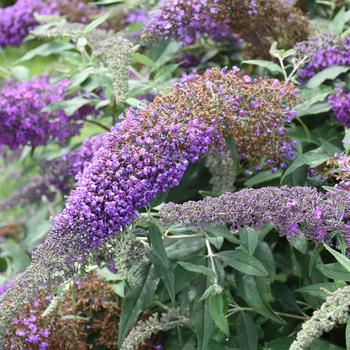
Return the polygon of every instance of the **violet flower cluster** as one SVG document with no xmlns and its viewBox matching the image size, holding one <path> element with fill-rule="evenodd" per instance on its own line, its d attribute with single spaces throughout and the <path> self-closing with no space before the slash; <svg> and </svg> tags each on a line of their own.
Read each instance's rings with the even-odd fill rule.
<svg viewBox="0 0 350 350">
<path fill-rule="evenodd" d="M 307 56 L 306 64 L 299 70 L 298 75 L 301 82 L 305 82 L 319 72 L 328 67 L 340 65 L 350 65 L 350 37 L 343 39 L 338 35 L 333 33 L 329 33 L 325 34 L 321 34 L 310 38 L 306 41 L 298 43 L 294 47 L 300 57 Z"/>
<path fill-rule="evenodd" d="M 335 93 L 328 96 L 328 102 L 332 109 L 333 114 L 336 120 L 347 128 L 350 127 L 350 93 L 345 92 L 344 89 L 340 88 L 335 88 Z M 349 65 L 350 63 L 350 58 L 349 60 Z M 350 50 L 349 53 L 350 55 Z"/>
<path fill-rule="evenodd" d="M 189 164 L 195 162 L 209 150 L 209 146 L 216 145 L 221 148 L 224 135 L 231 134 L 243 157 L 259 157 L 254 147 L 269 148 L 270 152 L 277 152 L 265 161 L 272 166 L 282 159 L 292 156 L 285 137 L 284 118 L 291 118 L 290 110 L 279 105 L 294 89 L 290 86 L 283 86 L 276 81 L 272 87 L 267 80 L 254 81 L 246 75 L 243 79 L 237 77 L 235 69 L 228 72 L 210 68 L 205 74 L 180 83 L 171 94 L 158 97 L 143 111 L 131 109 L 127 112 L 122 123 L 116 125 L 111 132 L 105 136 L 103 146 L 97 152 L 90 165 L 79 176 L 76 189 L 67 200 L 65 210 L 55 218 L 54 225 L 62 234 L 70 231 L 74 234 L 76 242 L 79 246 L 96 247 L 107 237 L 113 235 L 136 218 L 138 214 L 138 209 L 150 203 L 158 194 L 178 185 Z M 254 87 L 260 93 L 273 94 L 267 104 L 254 93 Z M 253 148 L 244 148 L 248 136 L 255 145 Z M 249 123 L 249 118 L 261 119 L 265 115 L 263 125 L 258 121 Z M 279 113 L 273 118 L 273 112 Z M 272 129 L 264 130 L 263 127 Z"/>
<path fill-rule="evenodd" d="M 36 12 L 41 15 L 56 14 L 55 10 L 55 6 L 50 5 L 42 0 L 17 0 L 14 5 L 4 8 L 0 8 L 0 47 L 9 46 L 19 46 L 24 38 L 36 27 L 38 23 L 34 16 Z"/>
<path fill-rule="evenodd" d="M 235 37 L 232 33 L 230 25 L 231 22 L 228 14 L 232 11 L 231 7 L 227 7 L 222 0 L 196 0 L 192 1 L 182 0 L 162 0 L 146 25 L 145 31 L 155 36 L 166 38 L 170 38 L 174 37 L 181 40 L 187 45 L 193 44 L 198 38 L 205 35 L 217 41 L 227 40 L 236 41 Z"/>
<path fill-rule="evenodd" d="M 175 86 L 170 93 L 158 96 L 145 110 L 130 109 L 119 123 L 104 137 L 103 144 L 95 154 L 91 162 L 78 177 L 77 187 L 68 197 L 64 211 L 53 219 L 53 226 L 46 238 L 32 254 L 33 261 L 26 271 L 15 278 L 9 291 L 4 294 L 0 311 L 0 339 L 9 322 L 25 303 L 29 301 L 41 284 L 52 289 L 77 271 L 79 267 L 85 264 L 89 256 L 101 247 L 108 237 L 116 235 L 139 215 L 139 209 L 149 204 L 159 194 L 178 185 L 189 164 L 196 162 L 202 156 L 208 153 L 210 147 L 223 150 L 224 139 L 230 134 L 243 153 L 245 158 L 251 156 L 255 162 L 266 158 L 266 154 L 257 153 L 256 148 L 244 148 L 243 144 L 252 144 L 256 141 L 261 152 L 265 150 L 274 164 L 286 156 L 281 148 L 289 141 L 285 133 L 284 126 L 293 115 L 288 104 L 295 100 L 294 87 L 268 79 L 254 80 L 248 76 L 238 77 L 236 68 L 229 70 L 208 69 L 204 74 L 189 77 Z"/>
<path fill-rule="evenodd" d="M 15 333 L 17 337 L 23 338 L 24 343 L 30 348 L 41 350 L 46 350 L 49 346 L 47 340 L 51 333 L 48 328 L 41 328 L 36 324 L 37 319 L 41 316 L 39 312 L 41 311 L 39 307 L 40 307 L 41 301 L 36 299 L 33 303 L 33 307 L 30 311 L 29 317 L 23 317 L 19 320 L 14 320 L 13 324 L 19 326 Z"/>
<path fill-rule="evenodd" d="M 68 21 L 72 22 L 87 23 L 101 13 L 101 10 L 95 5 L 83 0 L 55 0 L 51 1 L 39 0 L 17 0 L 14 5 L 3 8 L 0 8 L 0 47 L 11 46 L 19 46 L 27 35 L 39 24 L 35 17 L 36 13 L 40 15 L 62 15 L 66 17 Z"/>
<path fill-rule="evenodd" d="M 123 20 L 123 26 L 125 27 L 132 24 L 136 22 L 139 23 L 143 24 L 146 23 L 148 12 L 146 9 L 139 9 L 128 13 Z"/>
<path fill-rule="evenodd" d="M 6 81 L 0 92 L 0 145 L 5 145 L 14 150 L 22 146 L 28 145 L 34 147 L 47 144 L 51 140 L 55 140 L 63 144 L 70 137 L 78 134 L 83 124 L 83 120 L 94 111 L 90 106 L 84 106 L 79 109 L 72 115 L 68 116 L 62 109 L 55 110 L 51 112 L 45 111 L 48 106 L 55 103 L 63 102 L 70 83 L 66 80 L 51 84 L 48 77 L 40 77 L 24 82 Z"/>
<path fill-rule="evenodd" d="M 178 223 L 201 226 L 202 223 L 217 224 L 227 224 L 233 232 L 247 226 L 257 229 L 271 222 L 278 232 L 291 240 L 301 233 L 308 239 L 317 243 L 330 241 L 336 232 L 341 232 L 345 237 L 348 247 L 350 247 L 350 223 L 348 214 L 350 207 L 350 192 L 338 190 L 324 194 L 313 188 L 305 187 L 284 187 L 267 187 L 259 189 L 246 189 L 233 193 L 226 193 L 216 198 L 209 197 L 197 202 L 190 201 L 183 204 L 176 204 L 170 203 L 163 206 L 160 212 L 161 219 L 168 224 Z"/>
</svg>

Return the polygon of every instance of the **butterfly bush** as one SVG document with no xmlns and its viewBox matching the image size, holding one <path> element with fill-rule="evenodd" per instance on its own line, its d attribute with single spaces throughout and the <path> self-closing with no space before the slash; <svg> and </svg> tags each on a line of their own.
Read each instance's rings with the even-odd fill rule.
<svg viewBox="0 0 350 350">
<path fill-rule="evenodd" d="M 55 140 L 61 143 L 65 143 L 69 137 L 77 135 L 83 125 L 83 121 L 87 116 L 93 112 L 93 108 L 88 106 L 83 106 L 69 116 L 61 109 L 56 110 L 49 112 L 44 110 L 52 104 L 62 102 L 66 100 L 65 95 L 69 86 L 69 81 L 65 80 L 55 83 L 50 83 L 49 78 L 45 76 L 43 77 L 37 77 L 25 82 L 6 81 L 0 91 L 0 145 L 5 145 L 14 150 L 22 146 L 28 145 L 34 147 L 47 144 L 51 140 Z"/>
<path fill-rule="evenodd" d="M 308 239 L 318 243 L 330 240 L 335 232 L 340 231 L 344 236 L 350 248 L 350 226 L 348 222 L 348 214 L 350 206 L 350 194 L 345 191 L 339 191 L 323 194 L 313 188 L 303 187 L 267 187 L 259 189 L 246 189 L 233 193 L 226 193 L 216 198 L 209 197 L 197 202 L 190 201 L 183 204 L 176 204 L 170 203 L 163 206 L 160 212 L 161 219 L 167 224 L 180 223 L 200 226 L 201 223 L 218 224 L 227 224 L 232 231 L 238 231 L 246 225 L 258 229 L 271 222 L 278 232 L 291 240 L 301 233 Z"/>
<path fill-rule="evenodd" d="M 256 57 L 267 54 L 272 41 L 277 41 L 279 45 L 284 48 L 290 47 L 298 41 L 306 39 L 308 30 L 308 21 L 299 10 L 282 3 L 278 0 L 243 0 L 193 0 L 189 1 L 181 0 L 162 0 L 147 24 L 145 30 L 147 36 L 166 38 L 175 38 L 180 40 L 186 45 L 193 44 L 200 36 L 207 36 L 217 41 L 235 41 L 236 35 L 242 37 L 246 42 L 248 46 L 246 51 L 247 55 Z"/>
<path fill-rule="evenodd" d="M 310 37 L 307 41 L 301 42 L 295 45 L 294 48 L 299 56 L 306 56 L 307 59 L 305 65 L 299 70 L 298 75 L 301 82 L 305 82 L 319 72 L 328 67 L 340 65 L 350 65 L 350 37 L 342 38 L 338 35 L 333 33 L 326 33 Z"/>
<path fill-rule="evenodd" d="M 14 5 L 3 8 L 0 8 L 0 47 L 11 46 L 19 46 L 27 35 L 39 24 L 35 17 L 36 13 L 40 15 L 61 15 L 66 16 L 69 21 L 74 22 L 87 23 L 99 14 L 100 10 L 94 5 L 86 1 L 78 0 L 56 0 L 52 1 L 34 0 L 17 0 Z"/>
<path fill-rule="evenodd" d="M 32 254 L 33 263 L 12 282 L 12 288 L 3 295 L 0 312 L 0 336 L 7 325 L 8 321 L 35 292 L 42 285 L 53 288 L 75 273 L 77 268 L 84 265 L 85 261 L 102 247 L 107 238 L 116 235 L 139 215 L 139 209 L 149 204 L 159 194 L 178 185 L 190 163 L 197 162 L 200 157 L 208 153 L 210 147 L 223 149 L 223 139 L 229 135 L 235 140 L 241 156 L 255 163 L 267 158 L 273 166 L 293 155 L 291 144 L 284 127 L 294 115 L 288 104 L 295 101 L 295 90 L 293 86 L 280 83 L 270 79 L 260 79 L 254 80 L 247 76 L 240 78 L 235 68 L 231 70 L 208 69 L 203 75 L 192 75 L 174 86 L 171 92 L 159 96 L 143 110 L 129 109 L 120 122 L 104 137 L 103 144 L 95 154 L 91 162 L 78 177 L 77 186 L 67 198 L 65 209 L 52 220 L 52 227 L 46 238 Z"/>
</svg>

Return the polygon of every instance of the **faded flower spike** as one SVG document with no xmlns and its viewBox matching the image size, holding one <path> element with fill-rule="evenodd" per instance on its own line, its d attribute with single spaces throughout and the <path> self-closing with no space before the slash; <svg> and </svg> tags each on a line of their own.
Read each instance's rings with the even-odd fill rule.
<svg viewBox="0 0 350 350">
<path fill-rule="evenodd" d="M 192 0 L 188 1 L 182 0 L 162 0 L 159 4 L 157 9 L 151 17 L 145 28 L 145 37 L 150 36 L 166 38 L 173 37 L 182 41 L 187 45 L 191 44 L 202 36 L 207 36 L 217 41 L 235 41 L 235 34 L 246 41 L 246 54 L 251 57 L 267 57 L 271 45 L 275 40 L 280 48 L 290 48 L 297 42 L 307 38 L 308 28 L 308 21 L 300 10 L 278 0 Z"/>
<path fill-rule="evenodd" d="M 199 226 L 203 223 L 216 224 L 227 224 L 233 232 L 247 226 L 259 228 L 271 222 L 281 235 L 285 235 L 289 240 L 302 233 L 306 238 L 317 243 L 330 241 L 335 232 L 341 232 L 345 237 L 350 248 L 350 227 L 347 223 L 350 206 L 350 194 L 345 191 L 337 191 L 325 194 L 319 193 L 316 189 L 307 187 L 267 187 L 259 189 L 246 189 L 233 193 L 226 193 L 216 198 L 208 197 L 198 202 L 189 201 L 183 204 L 167 204 L 163 206 L 160 212 L 161 219 L 168 224 L 180 223 Z"/>
<path fill-rule="evenodd" d="M 55 83 L 50 83 L 48 77 L 44 76 L 24 82 L 5 81 L 0 91 L 0 145 L 4 145 L 14 150 L 22 146 L 28 145 L 34 147 L 47 144 L 49 140 L 55 140 L 61 143 L 65 143 L 68 138 L 78 134 L 83 124 L 82 121 L 95 110 L 91 107 L 85 105 L 69 116 L 61 109 L 56 110 L 49 112 L 44 110 L 50 105 L 61 102 L 66 99 L 65 95 L 69 86 L 69 81 L 65 80 Z"/>
<path fill-rule="evenodd" d="M 315 311 L 310 319 L 305 322 L 302 326 L 302 328 L 298 333 L 296 339 L 291 345 L 290 350 L 304 350 L 308 349 L 313 340 L 320 337 L 323 333 L 331 331 L 337 324 L 345 324 L 349 318 L 350 296 L 350 285 L 337 290 L 328 297 L 319 310 Z"/>
<path fill-rule="evenodd" d="M 39 286 L 54 288 L 84 265 L 91 252 L 101 246 L 108 237 L 116 235 L 139 215 L 139 210 L 147 205 L 161 193 L 178 185 L 189 164 L 197 162 L 199 158 L 209 152 L 210 147 L 222 149 L 224 139 L 229 136 L 234 139 L 242 159 L 246 159 L 253 163 L 260 163 L 267 158 L 270 166 L 279 165 L 293 156 L 293 149 L 284 127 L 294 116 L 288 102 L 295 102 L 294 89 L 292 85 L 284 85 L 275 80 L 263 79 L 254 80 L 248 76 L 238 77 L 236 68 L 229 70 L 208 69 L 203 75 L 191 76 L 176 85 L 171 92 L 159 96 L 144 110 L 130 109 L 119 123 L 104 137 L 103 146 L 99 148 L 88 167 L 79 175 L 76 189 L 67 198 L 65 210 L 52 220 L 53 226 L 45 240 L 32 254 L 33 264 L 12 282 L 12 288 L 3 295 L 0 311 L 0 335 L 6 328 L 8 323 L 16 313 L 35 293 Z"/>
<path fill-rule="evenodd" d="M 209 170 L 212 176 L 210 180 L 210 184 L 212 185 L 212 191 L 216 193 L 221 193 L 230 192 L 235 190 L 234 184 L 236 179 L 237 173 L 237 165 L 232 158 L 230 152 L 226 151 L 223 155 L 211 154 L 208 155 L 206 161 L 206 166 Z"/>
</svg>

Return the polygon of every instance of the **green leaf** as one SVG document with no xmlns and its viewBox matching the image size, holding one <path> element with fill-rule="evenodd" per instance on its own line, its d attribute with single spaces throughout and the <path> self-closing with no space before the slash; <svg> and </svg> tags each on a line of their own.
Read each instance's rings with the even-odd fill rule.
<svg viewBox="0 0 350 350">
<path fill-rule="evenodd" d="M 269 303 L 269 299 L 271 296 L 271 292 L 267 281 L 263 278 L 246 275 L 242 278 L 241 286 L 242 292 L 242 296 L 247 304 L 252 308 L 258 313 L 276 322 L 281 324 L 285 324 L 285 321 L 276 314 Z"/>
<path fill-rule="evenodd" d="M 241 272 L 249 275 L 265 277 L 269 275 L 263 264 L 258 260 L 244 251 L 234 250 L 229 251 L 225 251 L 217 253 L 216 256 L 226 264 L 237 270 Z"/>
<path fill-rule="evenodd" d="M 309 268 L 308 266 L 309 276 L 313 275 L 312 274 L 312 272 L 314 268 L 315 262 L 316 264 L 318 257 L 319 259 L 320 254 L 323 250 L 324 249 L 323 245 L 320 245 L 316 247 L 313 252 L 309 262 Z"/>
<path fill-rule="evenodd" d="M 311 167 L 312 168 L 316 167 L 321 164 L 330 159 L 330 155 L 326 153 L 324 149 L 321 147 L 303 154 L 299 155 L 288 168 L 283 175 L 281 179 L 281 183 L 283 183 L 284 179 L 289 175 L 291 174 L 297 169 L 305 165 L 307 165 Z"/>
<path fill-rule="evenodd" d="M 214 329 L 214 323 L 210 315 L 209 310 L 209 300 L 207 299 L 201 302 L 198 301 L 200 297 L 210 285 L 210 281 L 205 277 L 201 277 L 198 282 L 196 286 L 197 297 L 194 301 L 191 306 L 190 313 L 190 322 L 194 329 L 197 337 L 198 347 L 197 345 L 198 350 L 208 350 L 207 347 L 210 340 L 211 340 Z"/>
<path fill-rule="evenodd" d="M 241 231 L 240 236 L 240 240 L 243 246 L 247 248 L 249 255 L 253 255 L 257 247 L 258 243 L 259 232 L 249 227 L 246 227 Z"/>
<path fill-rule="evenodd" d="M 173 73 L 178 69 L 179 65 L 180 64 L 170 64 L 159 69 L 156 74 L 154 78 L 154 84 L 157 84 L 155 85 L 162 83 L 171 78 Z"/>
<path fill-rule="evenodd" d="M 166 42 L 165 46 L 161 52 L 157 51 L 157 57 L 152 57 L 153 61 L 155 61 L 156 65 L 157 70 L 158 69 L 168 62 L 173 60 L 176 55 L 178 54 L 179 50 L 180 44 L 174 41 L 171 41 L 167 43 Z M 155 48 L 156 51 L 159 48 Z"/>
<path fill-rule="evenodd" d="M 258 336 L 256 323 L 254 321 L 248 314 L 243 312 L 239 315 L 237 319 L 236 324 L 237 331 L 239 344 L 241 349 L 248 350 L 258 350 Z"/>
<path fill-rule="evenodd" d="M 289 350 L 291 343 L 292 345 L 293 339 L 292 337 L 286 337 L 284 338 L 278 338 L 268 342 L 267 347 L 270 350 Z"/>
<path fill-rule="evenodd" d="M 274 179 L 278 179 L 282 174 L 282 170 L 278 170 L 277 172 L 273 173 L 269 170 L 267 171 L 261 172 L 250 177 L 244 184 L 247 187 L 252 187 L 258 184 L 274 180 Z"/>
<path fill-rule="evenodd" d="M 346 270 L 350 272 L 350 261 L 347 257 L 336 251 L 330 247 L 328 245 L 324 244 L 325 247 L 336 259 Z"/>
<path fill-rule="evenodd" d="M 162 234 L 157 226 L 157 225 L 152 222 L 148 222 L 148 235 L 150 242 L 150 244 L 152 248 L 155 255 L 158 256 L 163 265 L 167 267 L 170 267 L 170 262 L 169 260 L 163 243 Z"/>
<path fill-rule="evenodd" d="M 30 259 L 24 247 L 23 246 L 12 239 L 7 239 L 7 240 L 0 244 L 0 248 L 2 251 L 2 255 L 5 257 L 9 258 L 11 261 L 11 268 L 15 271 L 13 272 L 18 273 L 23 272 L 30 263 Z"/>
<path fill-rule="evenodd" d="M 278 73 L 283 74 L 283 71 L 281 67 L 277 64 L 270 61 L 262 60 L 246 60 L 241 62 L 243 63 L 241 64 L 250 64 L 259 66 L 266 69 L 272 73 Z"/>
<path fill-rule="evenodd" d="M 87 25 L 84 29 L 84 34 L 87 34 L 98 27 L 102 24 L 108 20 L 111 14 L 110 12 L 106 12 L 106 13 L 101 16 L 100 16 Z"/>
<path fill-rule="evenodd" d="M 174 273 L 171 267 L 171 264 L 166 252 L 163 242 L 162 235 L 158 227 L 153 222 L 149 222 L 148 226 L 149 228 L 148 232 L 148 236 L 150 240 L 150 244 L 152 248 L 153 257 L 151 259 L 155 266 L 156 270 L 160 277 L 163 281 L 171 299 L 174 304 L 175 302 L 175 280 Z"/>
<path fill-rule="evenodd" d="M 268 242 L 260 241 L 255 251 L 254 256 L 256 258 L 263 264 L 265 268 L 271 276 L 275 275 L 276 271 L 276 265 L 272 251 L 271 246 L 267 243 Z"/>
<path fill-rule="evenodd" d="M 143 24 L 139 22 L 133 22 L 123 29 L 124 32 L 127 33 L 135 32 L 140 30 L 144 28 L 144 24 Z"/>
<path fill-rule="evenodd" d="M 321 264 L 317 265 L 317 269 L 322 272 L 322 274 L 326 276 L 328 278 L 335 280 L 339 280 L 350 281 L 350 275 L 349 271 L 342 266 L 339 262 L 334 263 L 326 264 Z"/>
<path fill-rule="evenodd" d="M 299 117 L 306 115 L 315 114 L 319 113 L 320 108 L 324 112 L 322 109 L 327 107 L 329 111 L 330 106 L 327 102 L 327 96 L 331 93 L 333 93 L 333 88 L 328 86 L 323 86 L 323 85 L 318 88 L 314 89 L 310 89 L 304 88 L 300 93 L 300 98 L 302 102 L 294 107 Z M 328 106 L 324 107 L 318 105 L 324 103 Z"/>
<path fill-rule="evenodd" d="M 337 281 L 339 282 L 322 283 L 310 285 L 300 288 L 296 289 L 296 291 L 303 293 L 305 293 L 319 298 L 324 299 L 330 294 L 325 291 L 333 292 L 339 288 L 343 287 L 347 284 L 346 283 L 341 281 Z"/>
<path fill-rule="evenodd" d="M 345 334 L 346 344 L 346 350 L 350 350 L 350 319 L 348 319 L 346 326 Z"/>
<path fill-rule="evenodd" d="M 328 112 L 331 110 L 331 106 L 327 103 L 329 102 L 318 102 L 302 110 L 295 109 L 297 110 L 297 116 L 300 117 L 307 115 L 312 115 L 324 113 Z"/>
<path fill-rule="evenodd" d="M 146 106 L 145 105 L 143 102 L 135 98 L 131 97 L 130 97 L 126 99 L 125 102 L 126 103 L 130 106 L 134 107 L 138 109 L 145 109 Z"/>
<path fill-rule="evenodd" d="M 223 299 L 222 294 L 214 294 L 209 297 L 209 312 L 212 319 L 217 327 L 227 336 L 229 336 L 229 332 L 228 321 L 226 317 L 225 318 L 224 307 L 224 303 Z"/>
<path fill-rule="evenodd" d="M 210 243 L 218 250 L 220 250 L 223 244 L 224 240 L 224 238 L 219 236 L 213 236 L 207 235 L 207 238 Z"/>
<path fill-rule="evenodd" d="M 145 55 L 137 52 L 133 54 L 132 61 L 133 64 L 138 63 L 142 64 L 146 66 L 153 67 L 155 66 L 155 62 L 152 59 Z"/>
<path fill-rule="evenodd" d="M 11 73 L 17 80 L 24 81 L 29 79 L 29 70 L 27 67 L 21 66 L 10 67 L 9 69 Z"/>
<path fill-rule="evenodd" d="M 153 263 L 158 277 L 163 281 L 166 288 L 168 292 L 170 298 L 173 304 L 175 304 L 175 278 L 174 273 L 170 265 L 168 266 L 164 265 L 160 259 L 157 255 L 152 255 L 151 260 Z"/>
<path fill-rule="evenodd" d="M 91 104 L 91 100 L 84 98 L 80 96 L 78 96 L 69 100 L 61 101 L 62 102 L 53 103 L 49 106 L 48 106 L 47 110 L 51 110 L 63 109 L 68 116 L 71 116 L 78 110 L 83 106 Z"/>
<path fill-rule="evenodd" d="M 228 228 L 224 225 L 218 225 L 203 223 L 202 227 L 203 225 L 204 230 L 209 236 L 214 237 L 222 237 L 224 238 L 231 243 L 240 244 L 240 240 L 236 238 Z"/>
<path fill-rule="evenodd" d="M 213 284 L 209 286 L 204 292 L 198 300 L 200 302 L 206 299 L 210 296 L 214 294 L 215 292 L 215 285 Z"/>
<path fill-rule="evenodd" d="M 156 276 L 153 265 L 147 264 L 149 265 L 143 266 L 143 272 L 142 270 L 140 280 L 138 281 L 138 285 L 127 293 L 123 302 L 122 309 L 120 317 L 118 339 L 118 347 L 120 348 L 126 336 L 130 330 L 137 320 L 141 312 L 147 308 L 151 302 L 159 281 Z"/>
<path fill-rule="evenodd" d="M 122 282 L 114 284 L 111 285 L 111 287 L 116 294 L 121 297 L 124 298 L 125 294 L 125 283 L 123 280 Z"/>
<path fill-rule="evenodd" d="M 183 240 L 179 240 L 170 245 L 166 247 L 166 251 L 169 258 L 169 259 L 176 260 L 180 260 L 184 259 L 189 256 L 194 255 L 203 251 L 203 249 L 205 246 L 205 238 L 203 237 L 192 237 L 194 238 Z"/>
<path fill-rule="evenodd" d="M 309 88 L 315 88 L 321 85 L 324 81 L 328 80 L 332 80 L 334 79 L 341 74 L 347 72 L 350 68 L 349 66 L 333 66 L 325 69 L 315 75 L 307 82 L 306 87 Z"/>
<path fill-rule="evenodd" d="M 344 350 L 344 348 L 330 343 L 330 342 L 327 341 L 322 339 L 314 339 L 312 343 L 307 350 Z"/>
<path fill-rule="evenodd" d="M 349 11 L 345 11 L 345 7 L 342 7 L 334 17 L 330 23 L 329 24 L 329 29 L 330 31 L 338 34 L 342 34 L 344 30 L 345 26 L 345 25 L 350 19 L 350 13 Z"/>
<path fill-rule="evenodd" d="M 19 59 L 19 62 L 27 61 L 37 56 L 44 57 L 50 56 L 50 55 L 54 54 L 58 54 L 63 52 L 74 48 L 74 45 L 70 44 L 71 43 L 59 42 L 52 41 L 48 43 L 47 43 L 28 51 L 23 57 Z"/>
<path fill-rule="evenodd" d="M 206 276 L 208 277 L 215 278 L 216 276 L 215 272 L 211 269 L 207 267 L 201 265 L 197 265 L 187 262 L 177 262 L 181 267 L 188 271 L 201 274 Z"/>
<path fill-rule="evenodd" d="M 290 240 L 289 241 L 290 245 L 294 248 L 296 249 L 303 254 L 306 254 L 307 252 L 307 240 L 302 236 L 300 235 Z"/>
<path fill-rule="evenodd" d="M 70 88 L 77 87 L 79 87 L 94 71 L 92 67 L 87 67 L 89 68 L 84 69 L 73 75 L 70 79 Z"/>
</svg>

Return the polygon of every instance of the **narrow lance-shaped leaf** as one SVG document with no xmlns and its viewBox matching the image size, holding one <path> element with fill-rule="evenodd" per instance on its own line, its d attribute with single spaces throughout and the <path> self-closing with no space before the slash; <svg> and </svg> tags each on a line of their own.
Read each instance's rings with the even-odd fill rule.
<svg viewBox="0 0 350 350">
<path fill-rule="evenodd" d="M 152 265 L 148 264 L 144 269 L 141 274 L 141 278 L 138 282 L 138 285 L 127 294 L 123 302 L 119 325 L 119 331 L 118 342 L 120 348 L 126 336 L 130 330 L 137 320 L 141 312 L 147 308 L 153 298 L 156 289 L 159 281 L 156 276 L 154 268 Z"/>
</svg>

